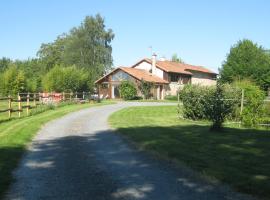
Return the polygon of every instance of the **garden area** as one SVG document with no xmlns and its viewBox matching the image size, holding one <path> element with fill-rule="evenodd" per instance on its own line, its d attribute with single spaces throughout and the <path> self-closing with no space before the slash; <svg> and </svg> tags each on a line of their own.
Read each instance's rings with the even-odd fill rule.
<svg viewBox="0 0 270 200">
<path fill-rule="evenodd" d="M 110 124 L 120 133 L 128 138 L 139 146 L 164 158 L 176 161 L 197 171 L 212 180 L 217 180 L 228 184 L 238 191 L 243 192 L 268 199 L 270 199 L 270 148 L 270 138 L 269 129 L 265 128 L 251 128 L 241 127 L 237 124 L 224 124 L 222 131 L 214 130 L 210 130 L 212 123 L 206 120 L 194 121 L 186 119 L 179 119 L 179 114 L 175 106 L 160 106 L 158 107 L 141 107 L 127 108 L 112 114 L 109 120 Z"/>
</svg>

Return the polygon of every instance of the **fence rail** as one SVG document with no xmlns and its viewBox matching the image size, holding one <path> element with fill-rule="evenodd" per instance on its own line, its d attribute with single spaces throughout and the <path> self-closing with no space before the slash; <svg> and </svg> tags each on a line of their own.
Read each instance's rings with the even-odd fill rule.
<svg viewBox="0 0 270 200">
<path fill-rule="evenodd" d="M 88 92 L 73 92 L 67 93 L 64 92 L 60 93 L 19 93 L 16 97 L 12 96 L 4 97 L 0 97 L 0 112 L 3 116 L 5 112 L 10 119 L 13 115 L 13 113 L 18 113 L 17 117 L 21 117 L 21 112 L 26 112 L 26 116 L 30 115 L 32 109 L 36 108 L 42 105 L 51 104 L 57 104 L 63 102 L 69 102 L 86 103 L 87 101 L 91 102 L 92 101 L 98 100 L 96 95 L 92 93 Z M 0 119 L 1 121 L 1 117 L 0 115 Z"/>
</svg>

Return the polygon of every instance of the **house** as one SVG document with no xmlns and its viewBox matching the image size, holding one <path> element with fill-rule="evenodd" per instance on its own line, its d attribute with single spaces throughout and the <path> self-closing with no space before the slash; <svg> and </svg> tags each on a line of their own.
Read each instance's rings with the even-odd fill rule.
<svg viewBox="0 0 270 200">
<path fill-rule="evenodd" d="M 119 90 L 118 88 L 122 81 L 131 81 L 135 83 L 138 92 L 138 96 L 142 96 L 139 90 L 139 86 L 142 80 L 153 83 L 153 87 L 151 91 L 152 97 L 158 99 L 163 99 L 167 95 L 176 95 L 178 90 L 182 88 L 186 84 L 215 85 L 216 81 L 217 74 L 208 69 L 200 66 L 196 66 L 187 64 L 170 61 L 163 59 L 157 60 L 157 56 L 153 53 L 152 59 L 145 58 L 130 67 L 120 67 L 115 69 L 95 82 L 98 87 L 98 91 L 101 98 L 120 98 Z"/>
</svg>

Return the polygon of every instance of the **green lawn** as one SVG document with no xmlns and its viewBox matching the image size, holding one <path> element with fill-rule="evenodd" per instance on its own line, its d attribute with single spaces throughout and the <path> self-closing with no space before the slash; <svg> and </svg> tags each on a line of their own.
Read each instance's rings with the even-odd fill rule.
<svg viewBox="0 0 270 200">
<path fill-rule="evenodd" d="M 257 130 L 226 127 L 223 132 L 209 132 L 209 124 L 203 122 L 200 124 L 194 122 L 177 119 L 176 106 L 160 106 L 158 107 L 136 107 L 124 109 L 111 115 L 109 121 L 112 127 L 117 128 L 119 132 L 125 135 L 132 140 L 145 149 L 156 152 L 162 156 L 171 159 L 177 160 L 186 165 L 203 174 L 229 184 L 235 189 L 239 191 L 270 199 L 270 130 Z"/>
<path fill-rule="evenodd" d="M 36 115 L 19 119 L 15 119 L 5 122 L 0 123 L 0 200 L 4 193 L 7 189 L 12 180 L 12 172 L 17 165 L 22 155 L 25 150 L 26 145 L 30 142 L 33 136 L 34 136 L 44 123 L 62 116 L 68 113 L 82 109 L 94 106 L 98 106 L 115 103 L 112 101 L 105 101 L 105 102 L 93 104 L 78 104 L 68 105 L 51 110 L 46 111 Z"/>
</svg>

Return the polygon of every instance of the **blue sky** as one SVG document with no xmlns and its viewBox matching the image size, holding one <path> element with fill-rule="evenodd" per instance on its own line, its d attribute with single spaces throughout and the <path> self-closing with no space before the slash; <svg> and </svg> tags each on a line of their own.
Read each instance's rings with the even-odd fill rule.
<svg viewBox="0 0 270 200">
<path fill-rule="evenodd" d="M 269 24 L 270 16 L 270 1 L 266 0 L 203 0 L 188 0 L 184 1 L 178 0 L 166 0 L 161 1 L 147 0 L 59 0 L 3 0 L 0 5 L 1 9 L 0 14 L 0 57 L 9 57 L 13 59 L 26 59 L 30 57 L 35 57 L 37 51 L 42 43 L 52 42 L 57 36 L 64 32 L 68 32 L 71 28 L 80 24 L 86 15 L 94 15 L 99 13 L 104 17 L 107 28 L 112 28 L 115 34 L 115 38 L 112 44 L 113 50 L 114 65 L 130 66 L 143 57 L 151 57 L 149 46 L 152 46 L 154 51 L 160 56 L 164 56 L 169 59 L 173 53 L 177 53 L 186 63 L 205 66 L 216 71 L 221 65 L 230 49 L 231 45 L 235 44 L 238 40 L 245 38 L 251 39 L 266 48 L 270 48 L 270 28 Z"/>
</svg>

